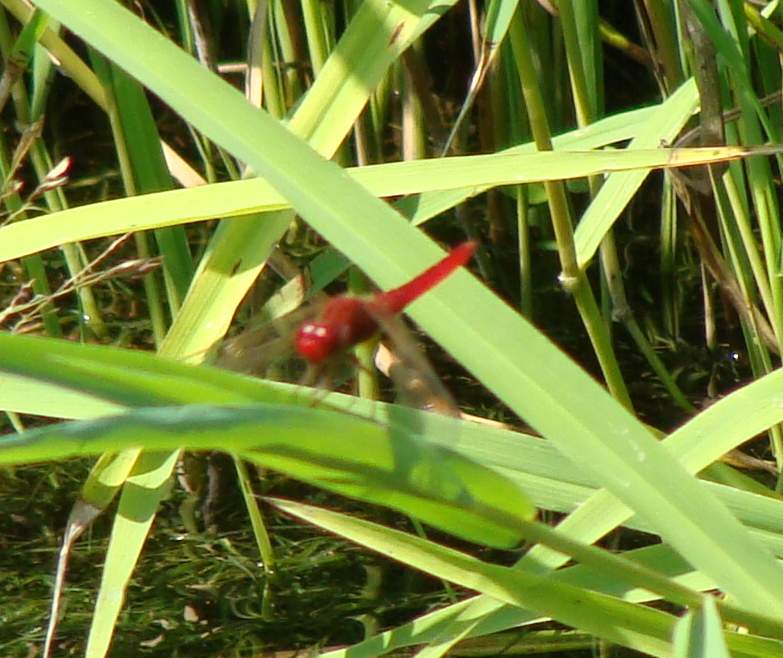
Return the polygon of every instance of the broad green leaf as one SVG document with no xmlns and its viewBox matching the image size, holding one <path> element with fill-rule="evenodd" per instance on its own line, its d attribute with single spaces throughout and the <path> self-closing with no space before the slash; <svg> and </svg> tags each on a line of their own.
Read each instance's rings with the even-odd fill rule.
<svg viewBox="0 0 783 658">
<path fill-rule="evenodd" d="M 119 413 L 130 405 L 217 404 L 242 404 L 264 402 L 308 407 L 312 403 L 308 389 L 251 378 L 212 368 L 190 366 L 143 352 L 77 344 L 68 341 L 0 334 L 0 372 L 4 372 L 0 394 L 0 406 L 26 413 L 79 419 Z M 616 519 L 612 499 L 601 493 L 602 504 L 584 502 L 600 485 L 596 478 L 560 455 L 551 443 L 514 431 L 467 422 L 397 406 L 360 400 L 352 396 L 320 393 L 319 404 L 395 425 L 506 475 L 532 496 L 538 506 L 561 512 L 573 511 L 578 505 L 594 540 L 630 517 L 626 508 Z M 783 415 L 779 400 L 783 370 L 779 370 L 736 391 L 715 403 L 674 433 L 664 445 L 693 472 L 699 471 L 726 451 L 780 421 Z M 765 542 L 783 555 L 783 502 L 709 483 L 702 483 L 749 526 L 767 531 Z M 630 520 L 630 526 L 646 532 L 655 531 L 649 523 L 638 518 Z"/>
<path fill-rule="evenodd" d="M 523 540 L 520 521 L 529 520 L 535 512 L 520 490 L 499 474 L 453 452 L 395 428 L 327 409 L 258 404 L 250 406 L 189 405 L 177 407 L 140 408 L 121 415 L 62 424 L 30 431 L 5 440 L 0 447 L 0 464 L 20 464 L 138 448 L 149 451 L 196 450 L 223 450 L 340 494 L 388 506 L 469 541 L 501 548 L 513 548 Z"/>
</svg>

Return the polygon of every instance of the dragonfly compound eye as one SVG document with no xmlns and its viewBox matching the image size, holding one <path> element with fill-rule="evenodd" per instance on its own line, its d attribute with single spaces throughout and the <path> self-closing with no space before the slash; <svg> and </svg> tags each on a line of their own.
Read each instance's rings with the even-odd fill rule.
<svg viewBox="0 0 783 658">
<path fill-rule="evenodd" d="M 338 338 L 333 326 L 327 323 L 316 322 L 304 323 L 297 331 L 294 342 L 295 349 L 300 356 L 312 363 L 320 363 L 329 357 L 336 351 Z"/>
</svg>

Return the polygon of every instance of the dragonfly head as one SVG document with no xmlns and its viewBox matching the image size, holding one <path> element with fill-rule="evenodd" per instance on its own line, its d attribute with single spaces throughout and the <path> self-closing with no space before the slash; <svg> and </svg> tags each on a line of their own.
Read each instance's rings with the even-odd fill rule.
<svg viewBox="0 0 783 658">
<path fill-rule="evenodd" d="M 321 363 L 337 351 L 339 339 L 338 334 L 333 323 L 323 322 L 309 322 L 300 326 L 295 335 L 294 346 L 298 354 L 312 364 Z"/>
</svg>

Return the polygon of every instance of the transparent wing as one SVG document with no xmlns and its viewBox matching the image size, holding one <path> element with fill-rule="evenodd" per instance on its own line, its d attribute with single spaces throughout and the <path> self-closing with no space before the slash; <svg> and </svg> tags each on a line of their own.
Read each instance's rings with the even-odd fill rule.
<svg viewBox="0 0 783 658">
<path fill-rule="evenodd" d="M 372 315 L 384 335 L 389 338 L 393 346 L 393 351 L 385 350 L 381 344 L 375 363 L 381 371 L 391 377 L 394 382 L 402 402 L 413 407 L 434 411 L 442 414 L 456 417 L 461 414 L 452 397 L 439 378 L 401 317 L 372 311 Z"/>
<path fill-rule="evenodd" d="M 305 369 L 301 359 L 296 355 L 293 344 L 293 336 L 299 325 L 318 314 L 320 304 L 312 303 L 272 320 L 256 319 L 238 334 L 223 341 L 218 349 L 215 364 L 221 367 L 238 372 L 284 381 L 298 381 Z"/>
</svg>

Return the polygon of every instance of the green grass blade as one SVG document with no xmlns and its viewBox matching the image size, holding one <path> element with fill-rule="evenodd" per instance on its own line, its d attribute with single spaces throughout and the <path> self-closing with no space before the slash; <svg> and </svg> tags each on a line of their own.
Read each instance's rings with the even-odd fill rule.
<svg viewBox="0 0 783 658">
<path fill-rule="evenodd" d="M 674 630 L 674 658 L 731 658 L 723 635 L 722 622 L 717 610 L 714 599 L 709 596 L 705 596 L 702 608 L 690 611 L 678 621 Z"/>
<path fill-rule="evenodd" d="M 111 84 L 111 91 L 115 99 L 120 136 L 124 141 L 117 147 L 122 149 L 127 158 L 130 180 L 125 181 L 132 187 L 126 191 L 131 195 L 172 189 L 173 183 L 164 159 L 156 124 L 142 87 L 119 68 L 109 63 L 104 75 Z M 174 314 L 178 309 L 190 283 L 193 273 L 193 266 L 184 230 L 182 226 L 176 229 L 169 228 L 155 231 L 160 254 L 164 257 L 164 272 L 167 278 L 169 304 Z"/>
<path fill-rule="evenodd" d="M 501 548 L 512 548 L 522 541 L 521 521 L 529 520 L 536 512 L 517 487 L 492 470 L 392 426 L 386 426 L 331 410 L 309 407 L 254 405 L 249 407 L 190 405 L 182 407 L 141 408 L 119 416 L 76 422 L 30 431 L 4 441 L 0 450 L 0 462 L 7 464 L 19 464 L 143 447 L 149 451 L 169 451 L 173 449 L 224 450 L 340 494 L 388 506 L 469 541 Z"/>
<path fill-rule="evenodd" d="M 293 398 L 291 390 L 273 386 L 258 379 L 243 377 L 219 369 L 202 367 L 198 368 L 138 351 L 77 344 L 67 341 L 0 333 L 0 370 L 15 376 L 38 380 L 66 390 L 71 400 L 75 394 L 89 402 L 96 399 L 127 407 L 206 402 L 226 404 L 259 401 L 290 403 Z M 41 400 L 37 412 L 30 408 L 31 413 L 46 414 L 45 400 Z M 77 406 L 68 416 L 84 417 Z"/>
<path fill-rule="evenodd" d="M 573 589 L 559 577 L 542 577 L 539 573 L 499 568 L 424 540 L 330 511 L 289 501 L 273 500 L 274 504 L 287 512 L 375 550 L 389 555 L 411 566 L 453 581 L 521 610 L 536 610 L 574 627 L 589 628 L 593 634 L 654 655 L 670 655 L 671 648 L 663 649 L 655 644 L 662 622 L 669 629 L 663 637 L 670 638 L 675 620 L 647 616 L 653 610 L 599 596 L 584 580 L 580 584 L 588 589 L 578 588 L 584 596 L 580 613 L 572 608 Z M 727 634 L 734 655 L 773 656 L 781 647 L 782 642 L 759 637 L 750 637 L 737 634 Z M 476 622 L 468 618 L 460 618 L 459 623 L 464 629 Z M 568 617 L 576 614 L 591 617 L 577 620 Z M 323 655 L 338 656 L 345 655 L 340 650 Z M 632 631 L 626 634 L 627 624 L 632 624 Z M 771 627 L 775 627 L 776 620 L 767 620 Z M 356 658 L 364 654 L 349 652 Z M 496 588 L 496 583 L 501 585 L 499 592 Z"/>
<path fill-rule="evenodd" d="M 282 510 L 348 538 L 355 542 L 373 549 L 382 546 L 399 561 L 470 589 L 485 593 L 498 600 L 523 608 L 539 610 L 571 626 L 586 629 L 597 636 L 658 656 L 667 655 L 668 638 L 674 619 L 658 611 L 624 602 L 532 574 L 485 563 L 470 556 L 394 530 L 311 506 L 275 499 L 273 503 Z"/>
<path fill-rule="evenodd" d="M 355 181 L 377 197 L 417 194 L 446 190 L 440 200 L 448 198 L 454 203 L 464 198 L 464 186 L 474 183 L 473 192 L 506 185 L 585 177 L 610 172 L 623 172 L 665 167 L 684 167 L 745 157 L 749 152 L 740 147 L 710 147 L 685 149 L 644 149 L 632 150 L 527 152 L 521 149 L 497 154 L 400 162 L 346 169 Z M 246 216 L 265 212 L 269 214 L 255 220 L 272 225 L 275 217 L 269 213 L 290 207 L 284 198 L 263 180 L 254 179 L 215 184 L 188 189 L 101 202 L 12 224 L 0 229 L 0 259 L 11 259 L 55 246 L 65 240 L 82 240 L 135 230 L 149 229 L 207 220 L 217 216 Z M 644 178 L 648 172 L 630 174 Z"/>
<path fill-rule="evenodd" d="M 575 231 L 575 240 L 578 260 L 580 267 L 584 267 L 592 258 L 605 234 L 619 217 L 629 201 L 637 192 L 649 173 L 644 171 L 635 171 L 611 175 L 603 184 L 600 191 L 583 215 Z M 698 93 L 694 81 L 691 79 L 680 87 L 672 96 L 659 106 L 658 110 L 644 125 L 626 150 L 654 148 L 663 142 L 671 144 L 698 106 Z"/>
<path fill-rule="evenodd" d="M 61 407 L 63 417 L 83 418 L 116 413 L 129 405 L 167 405 L 194 402 L 232 404 L 260 402 L 306 406 L 310 400 L 302 390 L 201 366 L 197 368 L 136 351 L 79 345 L 66 341 L 0 334 L 0 369 L 6 372 L 0 392 L 0 406 L 25 413 L 52 414 Z M 474 461 L 499 470 L 532 492 L 540 506 L 559 511 L 570 511 L 599 485 L 595 477 L 562 458 L 550 443 L 510 431 L 464 422 L 455 430 L 454 419 L 335 394 L 323 398 L 322 405 L 336 406 L 386 423 L 387 417 L 444 447 L 454 449 Z M 783 370 L 779 370 L 719 400 L 672 435 L 663 445 L 691 472 L 697 472 L 727 451 L 782 420 L 779 398 Z M 708 484 L 747 525 L 783 535 L 782 502 Z M 595 539 L 629 517 L 627 509 L 614 523 L 606 521 L 615 513 L 598 505 L 595 516 L 586 521 L 592 532 L 581 540 Z M 633 526 L 649 532 L 653 529 L 647 522 Z M 550 496 L 549 491 L 560 491 L 558 498 Z"/>
</svg>

